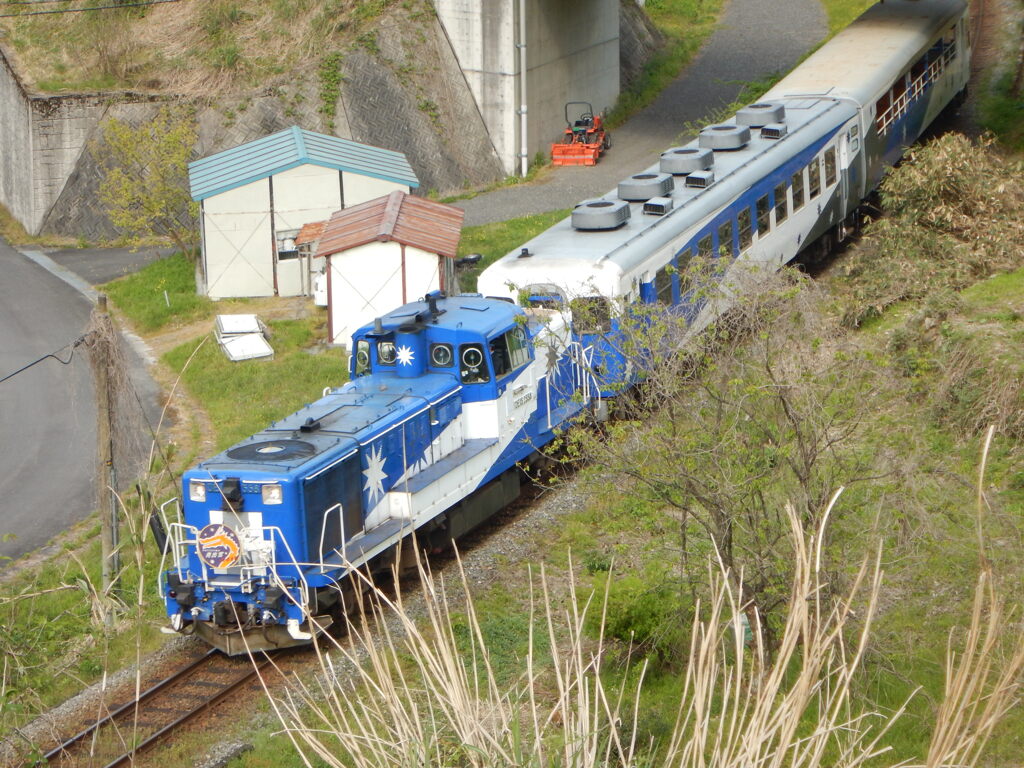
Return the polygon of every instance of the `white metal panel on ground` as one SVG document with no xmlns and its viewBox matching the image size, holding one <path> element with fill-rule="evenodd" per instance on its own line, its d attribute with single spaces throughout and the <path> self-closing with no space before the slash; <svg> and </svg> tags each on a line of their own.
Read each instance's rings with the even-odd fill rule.
<svg viewBox="0 0 1024 768">
<path fill-rule="evenodd" d="M 203 202 L 203 216 L 207 289 L 210 298 L 269 296 L 274 295 L 274 248 L 271 227 L 269 184 L 267 180 L 261 180 L 223 193 L 207 199 Z"/>
<path fill-rule="evenodd" d="M 229 359 L 233 361 L 239 361 L 273 356 L 273 350 L 261 333 L 250 333 L 224 336 L 218 339 L 220 345 Z"/>
<path fill-rule="evenodd" d="M 360 326 L 402 304 L 402 277 L 400 244 L 392 242 L 374 242 L 331 256 L 328 268 L 330 272 L 328 303 L 332 336 L 329 343 L 348 344 L 352 333 Z"/>
<path fill-rule="evenodd" d="M 218 336 L 228 334 L 259 333 L 263 332 L 256 314 L 222 314 L 216 316 L 216 331 Z"/>
<path fill-rule="evenodd" d="M 395 190 L 410 192 L 410 187 L 393 182 L 343 171 L 344 197 L 344 203 L 346 208 L 384 196 Z"/>
</svg>

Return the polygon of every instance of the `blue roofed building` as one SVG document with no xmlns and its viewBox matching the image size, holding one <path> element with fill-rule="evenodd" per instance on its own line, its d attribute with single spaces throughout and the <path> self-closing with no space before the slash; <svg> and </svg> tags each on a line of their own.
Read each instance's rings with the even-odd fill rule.
<svg viewBox="0 0 1024 768">
<path fill-rule="evenodd" d="M 327 219 L 333 212 L 399 191 L 410 192 L 420 184 L 404 154 L 294 127 L 220 152 L 188 164 L 192 199 L 199 201 L 204 285 L 199 290 L 212 298 L 311 295 L 314 276 L 323 269 L 324 261 L 296 248 L 295 238 L 303 224 Z"/>
</svg>

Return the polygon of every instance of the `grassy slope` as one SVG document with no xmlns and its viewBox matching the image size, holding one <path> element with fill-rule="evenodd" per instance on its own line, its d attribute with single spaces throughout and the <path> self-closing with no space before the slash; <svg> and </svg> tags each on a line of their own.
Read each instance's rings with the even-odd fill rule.
<svg viewBox="0 0 1024 768">
<path fill-rule="evenodd" d="M 296 71 L 315 70 L 321 56 L 369 40 L 374 20 L 397 0 L 193 0 L 163 6 L 0 19 L 17 56 L 20 70 L 32 86 L 45 91 L 141 88 L 203 95 L 288 83 Z M 422 0 L 403 0 L 403 8 L 428 15 L 433 12 Z M 10 10 L 27 14 L 35 8 L 23 6 Z"/>
</svg>

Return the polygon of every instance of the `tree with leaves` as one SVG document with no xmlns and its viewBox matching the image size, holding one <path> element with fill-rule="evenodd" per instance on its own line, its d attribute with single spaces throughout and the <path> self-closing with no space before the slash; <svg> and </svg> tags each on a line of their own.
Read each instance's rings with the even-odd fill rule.
<svg viewBox="0 0 1024 768">
<path fill-rule="evenodd" d="M 647 370 L 643 383 L 619 405 L 620 415 L 601 434 L 581 429 L 567 439 L 602 480 L 661 506 L 680 521 L 680 572 L 687 585 L 698 591 L 706 576 L 705 552 L 717 559 L 742 594 L 751 627 L 760 627 L 767 649 L 774 649 L 780 617 L 788 602 L 792 560 L 788 547 L 791 521 L 781 512 L 791 503 L 806 532 L 818 528 L 835 487 L 862 479 L 870 472 L 870 458 L 853 449 L 871 393 L 871 365 L 858 351 L 845 348 L 837 322 L 826 312 L 821 290 L 793 270 L 773 275 L 753 274 L 730 278 L 729 298 L 711 287 L 705 300 L 732 303 L 728 312 L 699 336 L 690 335 L 685 321 L 673 308 L 626 312 L 614 340 L 636 368 Z"/>
<path fill-rule="evenodd" d="M 152 120 L 136 125 L 116 119 L 107 120 L 103 128 L 102 141 L 93 147 L 93 152 L 101 168 L 100 198 L 112 223 L 124 233 L 131 244 L 136 245 L 151 236 L 166 237 L 191 260 L 195 259 L 198 230 L 198 205 L 190 197 L 187 165 L 197 140 L 193 111 L 187 107 L 162 107 Z"/>
</svg>

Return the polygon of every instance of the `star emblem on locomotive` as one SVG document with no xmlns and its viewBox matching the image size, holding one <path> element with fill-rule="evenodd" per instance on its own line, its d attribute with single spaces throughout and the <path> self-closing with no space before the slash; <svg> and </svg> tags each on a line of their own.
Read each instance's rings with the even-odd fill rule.
<svg viewBox="0 0 1024 768">
<path fill-rule="evenodd" d="M 414 359 L 414 350 L 410 347 L 406 345 L 403 345 L 397 348 L 396 353 L 399 364 L 404 365 L 411 365 Z"/>
<path fill-rule="evenodd" d="M 366 479 L 363 490 L 369 492 L 370 504 L 376 504 L 378 496 L 384 495 L 384 482 L 387 478 L 387 474 L 384 470 L 385 460 L 382 456 L 379 444 L 372 447 L 367 458 L 367 469 L 363 470 L 363 474 Z"/>
</svg>

